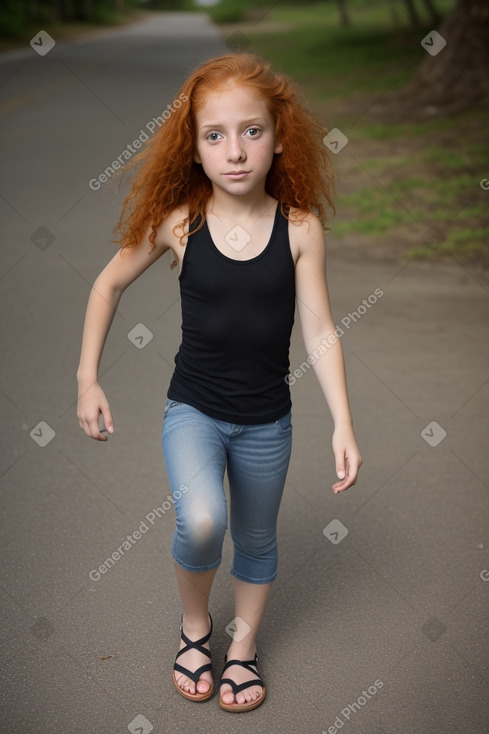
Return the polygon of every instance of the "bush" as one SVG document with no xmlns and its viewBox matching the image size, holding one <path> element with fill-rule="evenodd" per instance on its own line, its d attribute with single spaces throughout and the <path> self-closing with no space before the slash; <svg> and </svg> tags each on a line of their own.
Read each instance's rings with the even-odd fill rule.
<svg viewBox="0 0 489 734">
<path fill-rule="evenodd" d="M 220 0 L 219 4 L 209 6 L 209 14 L 216 23 L 232 23 L 239 22 L 245 19 L 251 4 L 243 0 Z"/>
</svg>

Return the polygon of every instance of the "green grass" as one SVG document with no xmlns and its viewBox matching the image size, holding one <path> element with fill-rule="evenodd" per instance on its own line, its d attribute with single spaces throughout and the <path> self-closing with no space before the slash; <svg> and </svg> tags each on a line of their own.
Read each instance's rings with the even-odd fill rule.
<svg viewBox="0 0 489 734">
<path fill-rule="evenodd" d="M 465 146 L 463 151 L 452 150 L 435 146 L 427 148 L 424 154 L 424 158 L 426 162 L 434 164 L 442 168 L 457 172 L 469 170 L 475 166 L 479 160 L 483 166 L 489 167 L 489 143 L 483 142 L 469 143 Z"/>
<path fill-rule="evenodd" d="M 441 119 L 438 118 L 425 121 L 412 121 L 405 123 L 384 123 L 363 121 L 361 125 L 355 131 L 355 135 L 357 139 L 384 140 L 408 136 L 420 138 L 434 134 L 449 132 L 456 132 L 464 125 L 469 125 L 480 120 L 480 111 L 476 110 L 469 110 L 454 117 Z"/>
<path fill-rule="evenodd" d="M 489 238 L 489 227 L 483 227 L 481 228 L 463 228 L 453 232 L 448 233 L 446 240 L 433 250 L 426 246 L 422 246 L 408 250 L 407 255 L 410 257 L 416 257 L 420 259 L 432 258 L 434 254 L 443 255 L 452 255 L 456 257 L 475 257 L 485 255 Z"/>
<path fill-rule="evenodd" d="M 257 34 L 253 38 L 253 48 L 274 61 L 276 66 L 292 76 L 297 85 L 306 88 L 311 101 L 323 100 L 358 93 L 383 91 L 386 87 L 397 88 L 405 83 L 407 77 L 421 60 L 423 52 L 412 31 L 393 33 L 387 29 L 376 29 L 353 28 L 347 32 L 339 27 L 316 23 L 285 32 L 282 40 L 275 34 Z M 289 52 L 294 47 L 294 53 Z"/>
<path fill-rule="evenodd" d="M 469 255 L 480 254 L 488 244 L 489 227 L 479 227 L 478 222 L 488 221 L 488 202 L 476 199 L 481 196 L 479 182 L 471 173 L 447 178 L 406 176 L 383 186 L 368 186 L 349 194 L 339 195 L 336 207 L 340 213 L 340 222 L 332 224 L 332 231 L 337 236 L 354 233 L 376 237 L 389 233 L 397 227 L 424 223 L 427 230 L 431 224 L 438 223 L 446 235 L 446 240 L 435 251 L 429 246 L 420 246 L 406 250 L 408 256 L 433 257 L 436 252 L 442 255 L 453 253 Z"/>
<path fill-rule="evenodd" d="M 394 26 L 388 3 L 378 0 L 374 2 L 348 2 L 354 23 L 349 27 L 341 27 L 335 3 L 302 4 L 298 7 L 279 4 L 263 17 L 263 27 L 270 21 L 274 21 L 294 24 L 293 29 L 276 32 L 262 32 L 260 28 L 261 20 L 257 20 L 252 30 L 246 31 L 254 50 L 273 60 L 277 67 L 290 74 L 298 85 L 306 87 L 310 101 L 323 100 L 358 92 L 382 91 L 391 85 L 393 89 L 403 85 L 416 66 L 427 54 L 419 44 L 427 31 L 420 29 L 414 30 L 406 26 L 402 12 L 397 13 L 399 24 Z M 441 10 L 453 7 L 453 0 L 437 0 L 437 7 Z"/>
<path fill-rule="evenodd" d="M 339 127 L 348 135 L 351 144 L 332 161 L 340 172 L 340 193 L 336 200 L 337 215 L 330 225 L 336 237 L 357 233 L 376 239 L 387 234 L 386 243 L 404 236 L 407 257 L 432 258 L 450 254 L 489 261 L 488 193 L 478 185 L 483 178 L 489 178 L 489 145 L 486 131 L 489 127 L 489 110 L 470 110 L 454 117 L 402 123 L 382 122 L 369 116 L 368 109 L 376 97 L 405 86 L 426 55 L 419 42 L 431 28 L 413 30 L 405 26 L 394 26 L 386 3 L 364 3 L 352 0 L 351 5 L 354 25 L 348 29 L 339 26 L 335 3 L 274 7 L 263 21 L 284 21 L 295 26 L 272 32 L 258 21 L 252 30 L 246 29 L 252 50 L 261 53 L 279 69 L 289 74 L 311 108 L 328 127 Z M 420 244 L 413 246 L 406 233 L 413 224 L 425 231 L 436 225 L 444 232 L 445 240 L 436 247 Z M 359 182 L 352 193 L 341 193 L 343 179 L 352 188 L 357 177 Z M 446 11 L 453 7 L 453 2 L 438 0 L 437 10 Z"/>
</svg>

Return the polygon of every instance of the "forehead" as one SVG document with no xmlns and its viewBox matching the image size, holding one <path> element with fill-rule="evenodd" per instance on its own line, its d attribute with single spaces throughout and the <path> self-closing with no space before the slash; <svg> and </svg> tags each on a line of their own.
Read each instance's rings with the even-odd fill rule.
<svg viewBox="0 0 489 734">
<path fill-rule="evenodd" d="M 210 115 L 214 121 L 218 119 L 237 119 L 243 117 L 249 118 L 255 116 L 269 117 L 270 115 L 266 102 L 258 92 L 246 86 L 235 84 L 230 84 L 225 87 L 207 90 L 196 100 L 195 111 L 200 122 Z"/>
</svg>

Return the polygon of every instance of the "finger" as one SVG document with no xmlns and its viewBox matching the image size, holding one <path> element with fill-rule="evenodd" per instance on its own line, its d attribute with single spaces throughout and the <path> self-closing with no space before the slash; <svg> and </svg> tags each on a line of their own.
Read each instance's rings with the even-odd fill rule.
<svg viewBox="0 0 489 734">
<path fill-rule="evenodd" d="M 346 476 L 346 462 L 345 449 L 344 448 L 334 451 L 335 459 L 335 465 L 337 477 L 342 481 Z"/>
<path fill-rule="evenodd" d="M 349 477 L 346 477 L 345 479 L 332 485 L 332 489 L 334 493 L 338 493 L 343 491 L 349 487 L 351 485 L 349 481 Z"/>
<path fill-rule="evenodd" d="M 89 433 L 87 434 L 91 437 L 97 440 L 103 441 L 107 441 L 108 437 L 100 432 L 98 415 L 97 418 L 90 419 L 88 422 Z"/>
<path fill-rule="evenodd" d="M 107 430 L 110 434 L 114 433 L 114 428 L 113 419 L 109 405 L 108 404 L 103 406 L 101 410 L 103 418 L 104 425 Z"/>
<path fill-rule="evenodd" d="M 333 492 L 337 493 L 345 490 L 352 486 L 356 483 L 359 468 L 359 464 L 355 462 L 350 463 L 347 459 L 347 472 L 345 477 L 343 481 L 335 483 L 336 484 L 332 485 Z"/>
<path fill-rule="evenodd" d="M 342 460 L 337 462 L 336 467 L 336 471 L 337 477 L 341 480 L 343 480 L 346 476 L 345 464 L 344 457 Z"/>
<path fill-rule="evenodd" d="M 351 478 L 347 476 L 342 482 L 335 483 L 332 487 L 334 493 L 339 493 L 346 490 L 347 489 L 355 484 L 355 480 L 349 479 Z"/>
</svg>

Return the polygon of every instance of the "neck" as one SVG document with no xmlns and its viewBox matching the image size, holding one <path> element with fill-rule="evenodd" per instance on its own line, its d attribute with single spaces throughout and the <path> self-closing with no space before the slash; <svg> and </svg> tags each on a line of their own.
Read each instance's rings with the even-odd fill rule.
<svg viewBox="0 0 489 734">
<path fill-rule="evenodd" d="M 275 201 L 264 189 L 251 192 L 242 196 L 233 195 L 219 189 L 214 189 L 213 193 L 209 199 L 207 206 L 207 211 L 224 220 L 229 219 L 235 221 L 238 219 L 242 221 L 247 219 L 252 220 L 257 218 L 265 213 Z"/>
</svg>

